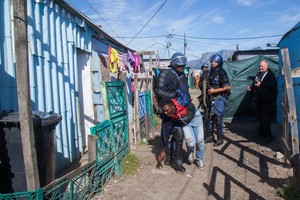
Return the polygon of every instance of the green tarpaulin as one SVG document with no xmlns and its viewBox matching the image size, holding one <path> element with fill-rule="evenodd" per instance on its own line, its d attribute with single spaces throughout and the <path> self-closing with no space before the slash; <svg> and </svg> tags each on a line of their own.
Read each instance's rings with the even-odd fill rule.
<svg viewBox="0 0 300 200">
<path fill-rule="evenodd" d="M 259 65 L 260 61 L 264 59 L 268 61 L 269 67 L 274 73 L 277 78 L 278 64 L 278 59 L 273 58 L 264 56 L 258 56 L 240 61 L 230 62 L 224 62 L 223 67 L 227 73 L 231 86 L 231 94 L 228 99 L 226 103 L 224 122 L 230 122 L 235 119 L 255 117 L 255 110 L 251 102 L 251 97 L 250 92 L 247 91 L 247 86 L 251 85 L 254 79 L 256 74 L 259 70 Z M 273 112 L 275 113 L 275 107 L 275 103 Z"/>
</svg>

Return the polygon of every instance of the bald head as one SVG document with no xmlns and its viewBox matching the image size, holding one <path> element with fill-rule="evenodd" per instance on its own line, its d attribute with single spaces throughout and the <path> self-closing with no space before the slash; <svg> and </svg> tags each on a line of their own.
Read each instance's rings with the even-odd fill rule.
<svg viewBox="0 0 300 200">
<path fill-rule="evenodd" d="M 260 60 L 259 70 L 262 72 L 266 72 L 268 69 L 268 62 L 266 60 L 262 60 L 261 62 Z"/>
</svg>

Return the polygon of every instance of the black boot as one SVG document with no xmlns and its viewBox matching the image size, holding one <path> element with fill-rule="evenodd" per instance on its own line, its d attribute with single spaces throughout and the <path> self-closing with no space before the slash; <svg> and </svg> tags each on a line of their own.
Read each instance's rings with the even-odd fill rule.
<svg viewBox="0 0 300 200">
<path fill-rule="evenodd" d="M 214 142 L 215 140 L 212 134 L 213 133 L 209 133 L 212 135 L 209 135 L 209 136 L 205 138 L 204 142 L 207 143 Z"/>
<path fill-rule="evenodd" d="M 183 165 L 182 161 L 181 163 L 175 162 L 177 161 L 174 161 L 172 166 L 177 173 L 183 174 L 186 170 L 183 166 Z"/>
<path fill-rule="evenodd" d="M 215 142 L 215 140 L 213 134 L 213 130 L 210 129 L 212 129 L 210 123 L 210 116 L 209 118 L 208 113 L 206 113 L 203 121 L 204 137 L 204 142 L 206 143 Z M 205 111 L 208 112 L 208 111 L 209 110 Z"/>
<path fill-rule="evenodd" d="M 213 146 L 219 146 L 223 144 L 223 137 L 222 132 L 223 128 L 222 117 L 221 117 L 217 115 L 215 115 L 214 120 L 215 126 L 216 124 L 217 139 L 214 144 Z"/>
<path fill-rule="evenodd" d="M 176 145 L 174 153 L 174 157 L 173 168 L 179 173 L 183 173 L 187 170 L 183 167 L 183 161 L 182 157 L 183 151 L 183 147 L 182 149 L 184 136 L 183 129 L 181 128 L 174 128 L 174 132 L 173 135 L 175 142 Z"/>
<path fill-rule="evenodd" d="M 166 155 L 164 162 L 164 165 L 169 166 L 170 164 L 171 159 L 170 152 L 171 151 L 165 151 Z"/>
</svg>

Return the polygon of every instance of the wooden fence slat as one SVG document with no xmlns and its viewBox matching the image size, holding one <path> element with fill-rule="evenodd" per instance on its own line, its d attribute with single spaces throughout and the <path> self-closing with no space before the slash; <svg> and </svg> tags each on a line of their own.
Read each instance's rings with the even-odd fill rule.
<svg viewBox="0 0 300 200">
<path fill-rule="evenodd" d="M 284 79 L 284 97 L 286 94 L 286 98 L 283 99 L 283 104 L 286 109 L 287 107 L 287 112 L 283 112 L 285 116 L 284 116 L 289 125 L 290 125 L 291 132 L 292 158 L 291 157 L 292 162 L 291 162 L 293 169 L 296 186 L 300 187 L 300 167 L 299 150 L 298 131 L 298 127 L 295 101 L 293 84 L 291 67 L 288 49 L 284 46 L 281 50 L 283 64 L 282 68 L 282 72 Z M 284 134 L 288 134 L 288 132 L 286 129 Z M 285 122 L 284 126 L 286 126 L 287 122 Z"/>
</svg>

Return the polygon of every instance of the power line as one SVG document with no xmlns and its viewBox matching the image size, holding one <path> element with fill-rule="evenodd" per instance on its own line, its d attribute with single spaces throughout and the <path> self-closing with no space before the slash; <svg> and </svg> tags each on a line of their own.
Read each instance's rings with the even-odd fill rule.
<svg viewBox="0 0 300 200">
<path fill-rule="evenodd" d="M 157 44 L 159 43 L 157 42 L 144 49 L 144 51 L 152 47 Z"/>
<path fill-rule="evenodd" d="M 110 28 L 112 32 L 116 34 L 118 37 L 118 35 L 111 27 L 106 21 L 97 11 L 87 0 L 84 0 L 89 6 L 98 16 L 99 18 L 103 20 L 106 25 Z"/>
<path fill-rule="evenodd" d="M 135 39 L 143 39 L 156 38 L 167 37 L 164 35 L 159 35 L 155 36 L 145 36 L 135 37 Z M 126 36 L 112 36 L 115 38 L 132 38 L 134 37 Z"/>
<path fill-rule="evenodd" d="M 241 40 L 256 39 L 269 38 L 282 36 L 285 34 L 280 34 L 276 35 L 262 36 L 253 37 L 249 37 L 233 38 L 214 38 L 193 36 L 185 36 L 188 38 L 198 39 L 209 40 Z M 184 37 L 183 35 L 171 34 L 171 35 L 180 37 Z"/>
<path fill-rule="evenodd" d="M 186 55 L 191 56 L 197 58 L 201 58 L 201 57 L 190 54 L 186 54 Z M 180 52 L 180 50 L 169 47 L 169 49 L 173 50 L 177 52 Z M 157 43 L 163 46 L 165 46 L 165 45 L 159 42 Z"/>
<path fill-rule="evenodd" d="M 167 0 L 164 1 L 164 2 L 160 7 L 148 21 L 142 28 L 130 41 L 130 42 L 127 43 L 126 46 L 130 44 L 133 40 L 134 38 L 135 40 L 135 38 L 146 26 L 146 24 L 147 26 L 150 22 L 159 11 L 160 11 L 167 1 Z"/>
<path fill-rule="evenodd" d="M 211 43 L 201 42 L 196 40 L 192 40 L 188 39 L 189 40 L 185 40 L 191 43 L 197 43 L 206 45 L 217 46 L 229 46 L 227 47 L 232 46 L 236 44 L 223 44 Z M 176 37 L 173 37 L 179 39 L 184 40 L 184 38 L 174 36 Z"/>
</svg>

